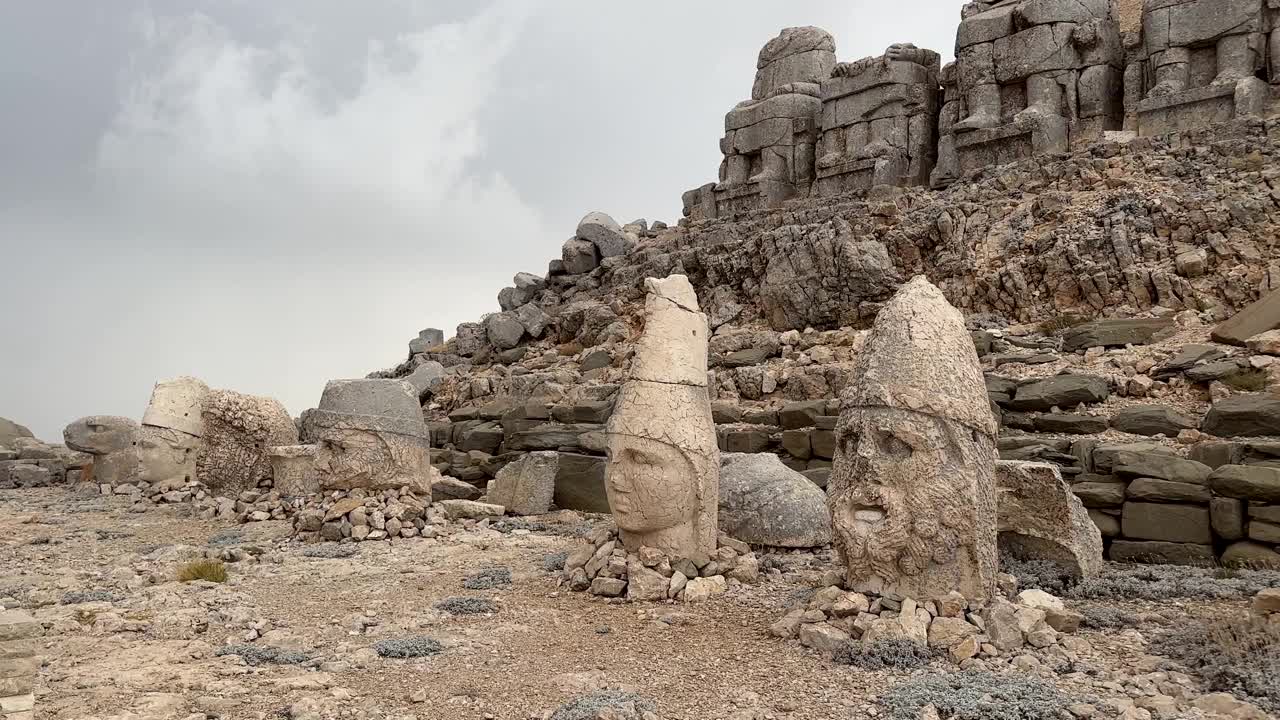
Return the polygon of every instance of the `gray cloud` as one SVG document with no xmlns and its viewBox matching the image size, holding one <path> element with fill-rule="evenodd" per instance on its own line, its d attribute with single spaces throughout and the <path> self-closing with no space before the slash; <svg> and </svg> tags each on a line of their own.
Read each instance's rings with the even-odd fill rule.
<svg viewBox="0 0 1280 720">
<path fill-rule="evenodd" d="M 138 417 L 156 378 L 195 373 L 216 386 L 279 397 L 295 414 L 315 403 L 326 378 L 360 375 L 403 358 L 405 342 L 424 326 L 451 327 L 496 309 L 495 292 L 519 270 L 542 272 L 583 213 L 600 208 L 620 218 L 678 219 L 680 192 L 715 178 L 723 112 L 749 94 L 756 52 L 782 26 L 813 23 L 834 32 L 845 60 L 872 54 L 899 40 L 949 51 L 960 7 L 948 0 L 696 3 L 500 2 L 341 2 L 337 0 L 120 2 L 106 9 L 68 0 L 0 5 L 0 64 L 15 70 L 0 77 L 7 112 L 0 119 L 0 244 L 8 271 L 0 282 L 0 304 L 9 319 L 1 333 L 0 411 L 52 439 L 74 417 L 102 412 Z"/>
</svg>

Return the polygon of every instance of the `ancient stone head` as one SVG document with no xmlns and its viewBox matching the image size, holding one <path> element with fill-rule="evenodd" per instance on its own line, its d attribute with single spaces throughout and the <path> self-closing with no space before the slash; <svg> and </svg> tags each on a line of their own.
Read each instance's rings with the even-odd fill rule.
<svg viewBox="0 0 1280 720">
<path fill-rule="evenodd" d="M 850 585 L 875 592 L 890 590 L 915 598 L 929 598 L 956 589 L 971 597 L 988 597 L 993 587 L 996 569 L 995 426 L 975 350 L 961 316 L 927 280 L 920 276 L 903 286 L 878 315 L 856 365 L 842 403 L 833 471 L 828 490 L 837 548 L 846 565 Z"/>
<path fill-rule="evenodd" d="M 139 423 L 129 418 L 114 416 L 89 416 L 77 420 L 67 425 L 64 430 L 64 443 L 71 449 L 97 456 L 131 449 L 136 441 L 139 430 Z"/>
<path fill-rule="evenodd" d="M 629 547 L 649 546 L 682 556 L 715 550 L 718 494 L 719 456 L 706 387 L 707 320 L 699 310 L 696 295 L 684 276 L 672 276 L 664 280 L 646 280 L 645 329 L 636 349 L 628 380 L 620 390 L 607 429 L 608 463 L 606 467 L 606 493 L 624 543 Z"/>
<path fill-rule="evenodd" d="M 380 379 L 330 381 L 327 385 L 319 405 L 307 419 L 316 436 L 315 468 L 322 489 L 396 489 L 407 486 L 418 492 L 428 492 L 437 473 L 430 464 L 429 437 L 414 388 L 403 381 Z"/>
<path fill-rule="evenodd" d="M 140 463 L 139 479 L 150 483 L 182 485 L 195 478 L 196 460 L 200 438 L 175 430 L 156 427 L 143 427 L 137 445 L 137 452 Z"/>
<path fill-rule="evenodd" d="M 139 436 L 138 454 L 141 465 L 139 479 L 152 483 L 180 487 L 196 477 L 198 456 L 204 432 L 203 407 L 210 388 L 198 378 L 184 376 L 157 382 L 143 416 L 143 429 Z"/>
</svg>

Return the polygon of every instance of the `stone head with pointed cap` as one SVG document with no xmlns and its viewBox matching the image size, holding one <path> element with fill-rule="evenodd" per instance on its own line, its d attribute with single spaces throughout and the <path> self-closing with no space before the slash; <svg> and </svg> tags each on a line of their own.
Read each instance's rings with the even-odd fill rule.
<svg viewBox="0 0 1280 720">
<path fill-rule="evenodd" d="M 707 319 L 699 310 L 696 296 L 686 277 L 675 275 L 662 280 L 650 278 L 646 282 L 645 330 L 637 345 L 628 380 L 620 390 L 607 428 L 609 461 L 606 467 L 606 493 L 623 542 L 630 550 L 647 545 L 672 555 L 688 557 L 698 552 L 711 554 L 716 550 L 719 455 L 706 385 Z"/>
<path fill-rule="evenodd" d="M 994 590 L 996 567 L 996 495 L 994 475 L 996 425 L 975 349 L 960 313 L 921 275 L 904 285 L 880 311 L 851 375 L 836 432 L 837 446 L 828 490 L 837 550 L 845 563 L 850 589 L 882 593 L 888 591 L 923 600 L 958 590 L 970 598 L 987 598 Z"/>
</svg>

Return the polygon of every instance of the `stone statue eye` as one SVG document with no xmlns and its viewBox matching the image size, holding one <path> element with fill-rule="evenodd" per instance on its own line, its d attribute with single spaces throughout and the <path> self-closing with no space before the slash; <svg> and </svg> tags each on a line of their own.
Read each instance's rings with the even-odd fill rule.
<svg viewBox="0 0 1280 720">
<path fill-rule="evenodd" d="M 637 464 L 646 465 L 652 465 L 656 464 L 653 458 L 643 451 L 635 450 L 628 450 L 628 458 Z"/>
<path fill-rule="evenodd" d="M 839 446 L 846 455 L 853 455 L 856 451 L 859 437 L 858 433 L 851 431 L 845 431 L 839 435 L 837 441 Z"/>
<path fill-rule="evenodd" d="M 877 441 L 877 445 L 880 452 L 888 456 L 897 460 L 904 460 L 912 455 L 913 451 L 912 447 L 902 439 L 891 433 L 883 432 L 878 434 Z"/>
</svg>

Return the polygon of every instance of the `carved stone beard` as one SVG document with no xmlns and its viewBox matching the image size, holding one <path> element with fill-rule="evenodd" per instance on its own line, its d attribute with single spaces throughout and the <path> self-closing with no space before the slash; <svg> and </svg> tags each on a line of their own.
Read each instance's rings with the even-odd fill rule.
<svg viewBox="0 0 1280 720">
<path fill-rule="evenodd" d="M 991 466 L 994 450 L 993 440 L 951 420 L 906 411 L 884 408 L 847 408 L 837 430 L 837 446 L 828 502 L 832 513 L 836 548 L 847 566 L 847 580 L 852 589 L 879 593 L 889 591 L 924 600 L 958 589 L 968 597 L 986 597 L 987 577 L 994 578 L 996 561 L 994 528 L 996 507 L 982 499 L 992 495 L 977 490 L 978 486 L 994 483 Z"/>
</svg>

